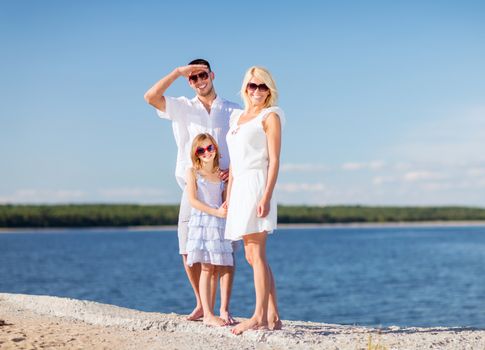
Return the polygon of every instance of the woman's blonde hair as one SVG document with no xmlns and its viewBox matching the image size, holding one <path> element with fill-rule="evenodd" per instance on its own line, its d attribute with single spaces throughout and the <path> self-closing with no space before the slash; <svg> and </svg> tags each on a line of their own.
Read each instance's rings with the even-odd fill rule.
<svg viewBox="0 0 485 350">
<path fill-rule="evenodd" d="M 275 106 L 277 104 L 278 94 L 275 82 L 270 72 L 266 68 L 258 66 L 253 66 L 248 69 L 244 77 L 240 93 L 245 105 L 245 109 L 249 109 L 250 102 L 249 97 L 247 91 L 247 86 L 250 80 L 254 77 L 261 81 L 269 87 L 269 94 L 265 103 L 264 108 Z"/>
<path fill-rule="evenodd" d="M 220 155 L 218 146 L 216 141 L 210 134 L 206 133 L 202 133 L 197 135 L 194 139 L 192 143 L 191 152 L 191 158 L 193 165 L 195 169 L 201 169 L 202 166 L 200 158 L 196 154 L 197 149 L 203 141 L 208 140 L 215 146 L 215 155 L 213 165 L 213 170 L 219 169 L 219 163 Z"/>
</svg>

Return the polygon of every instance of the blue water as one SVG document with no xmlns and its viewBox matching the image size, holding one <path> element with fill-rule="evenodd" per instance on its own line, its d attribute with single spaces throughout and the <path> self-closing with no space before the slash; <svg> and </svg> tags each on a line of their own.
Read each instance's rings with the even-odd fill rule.
<svg viewBox="0 0 485 350">
<path fill-rule="evenodd" d="M 268 239 L 268 256 L 276 281 L 281 315 L 285 319 L 378 326 L 466 326 L 485 328 L 485 227 L 398 227 L 394 228 L 346 228 L 282 229 Z M 77 230 L 0 234 L 0 292 L 52 295 L 97 301 L 147 311 L 189 313 L 194 303 L 191 289 L 185 276 L 179 255 L 175 231 L 131 231 L 121 230 Z M 242 247 L 237 253 L 237 267 L 232 300 L 232 311 L 236 316 L 247 317 L 251 315 L 254 305 L 252 272 L 245 262 Z"/>
</svg>

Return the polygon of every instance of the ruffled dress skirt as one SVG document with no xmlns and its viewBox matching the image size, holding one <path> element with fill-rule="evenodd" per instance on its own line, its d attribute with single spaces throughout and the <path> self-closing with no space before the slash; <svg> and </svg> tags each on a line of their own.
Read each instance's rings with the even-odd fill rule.
<svg viewBox="0 0 485 350">
<path fill-rule="evenodd" d="M 224 239 L 225 223 L 225 219 L 210 215 L 195 209 L 192 209 L 191 217 L 188 226 L 187 257 L 187 264 L 191 266 L 196 263 L 203 263 L 222 266 L 234 266 L 233 255 L 232 241 Z"/>
</svg>

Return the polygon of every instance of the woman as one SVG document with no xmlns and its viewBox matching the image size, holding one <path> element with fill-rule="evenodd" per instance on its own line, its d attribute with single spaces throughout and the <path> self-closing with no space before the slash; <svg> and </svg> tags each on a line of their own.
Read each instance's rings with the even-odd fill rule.
<svg viewBox="0 0 485 350">
<path fill-rule="evenodd" d="M 253 270 L 256 299 L 255 311 L 252 317 L 232 329 L 233 334 L 240 334 L 249 329 L 281 329 L 281 323 L 277 306 L 275 284 L 271 269 L 266 258 L 266 237 L 276 228 L 277 216 L 277 209 L 273 194 L 278 174 L 281 143 L 281 131 L 284 120 L 283 110 L 276 106 L 278 94 L 275 83 L 269 71 L 261 67 L 252 67 L 246 72 L 240 92 L 245 104 L 245 110 L 236 110 L 231 114 L 230 128 L 226 138 L 231 159 L 227 201 L 228 210 L 225 235 L 225 239 L 236 240 L 243 239 L 246 258 Z"/>
</svg>

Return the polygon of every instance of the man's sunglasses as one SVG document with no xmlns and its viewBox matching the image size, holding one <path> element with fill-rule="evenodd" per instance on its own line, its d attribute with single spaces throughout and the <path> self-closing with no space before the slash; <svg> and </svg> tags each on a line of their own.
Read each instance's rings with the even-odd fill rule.
<svg viewBox="0 0 485 350">
<path fill-rule="evenodd" d="M 210 75 L 206 72 L 202 72 L 197 74 L 191 75 L 188 77 L 191 82 L 195 83 L 199 80 L 197 79 L 206 80 L 209 76 Z"/>
<path fill-rule="evenodd" d="M 197 147 L 195 153 L 195 155 L 200 156 L 204 154 L 205 154 L 206 151 L 210 153 L 216 151 L 216 146 L 212 144 L 211 144 L 206 147 Z"/>
<path fill-rule="evenodd" d="M 247 85 L 247 89 L 250 91 L 255 91 L 258 89 L 262 92 L 266 92 L 270 89 L 269 88 L 266 84 L 258 84 L 260 85 L 253 83 L 248 83 Z"/>
</svg>

